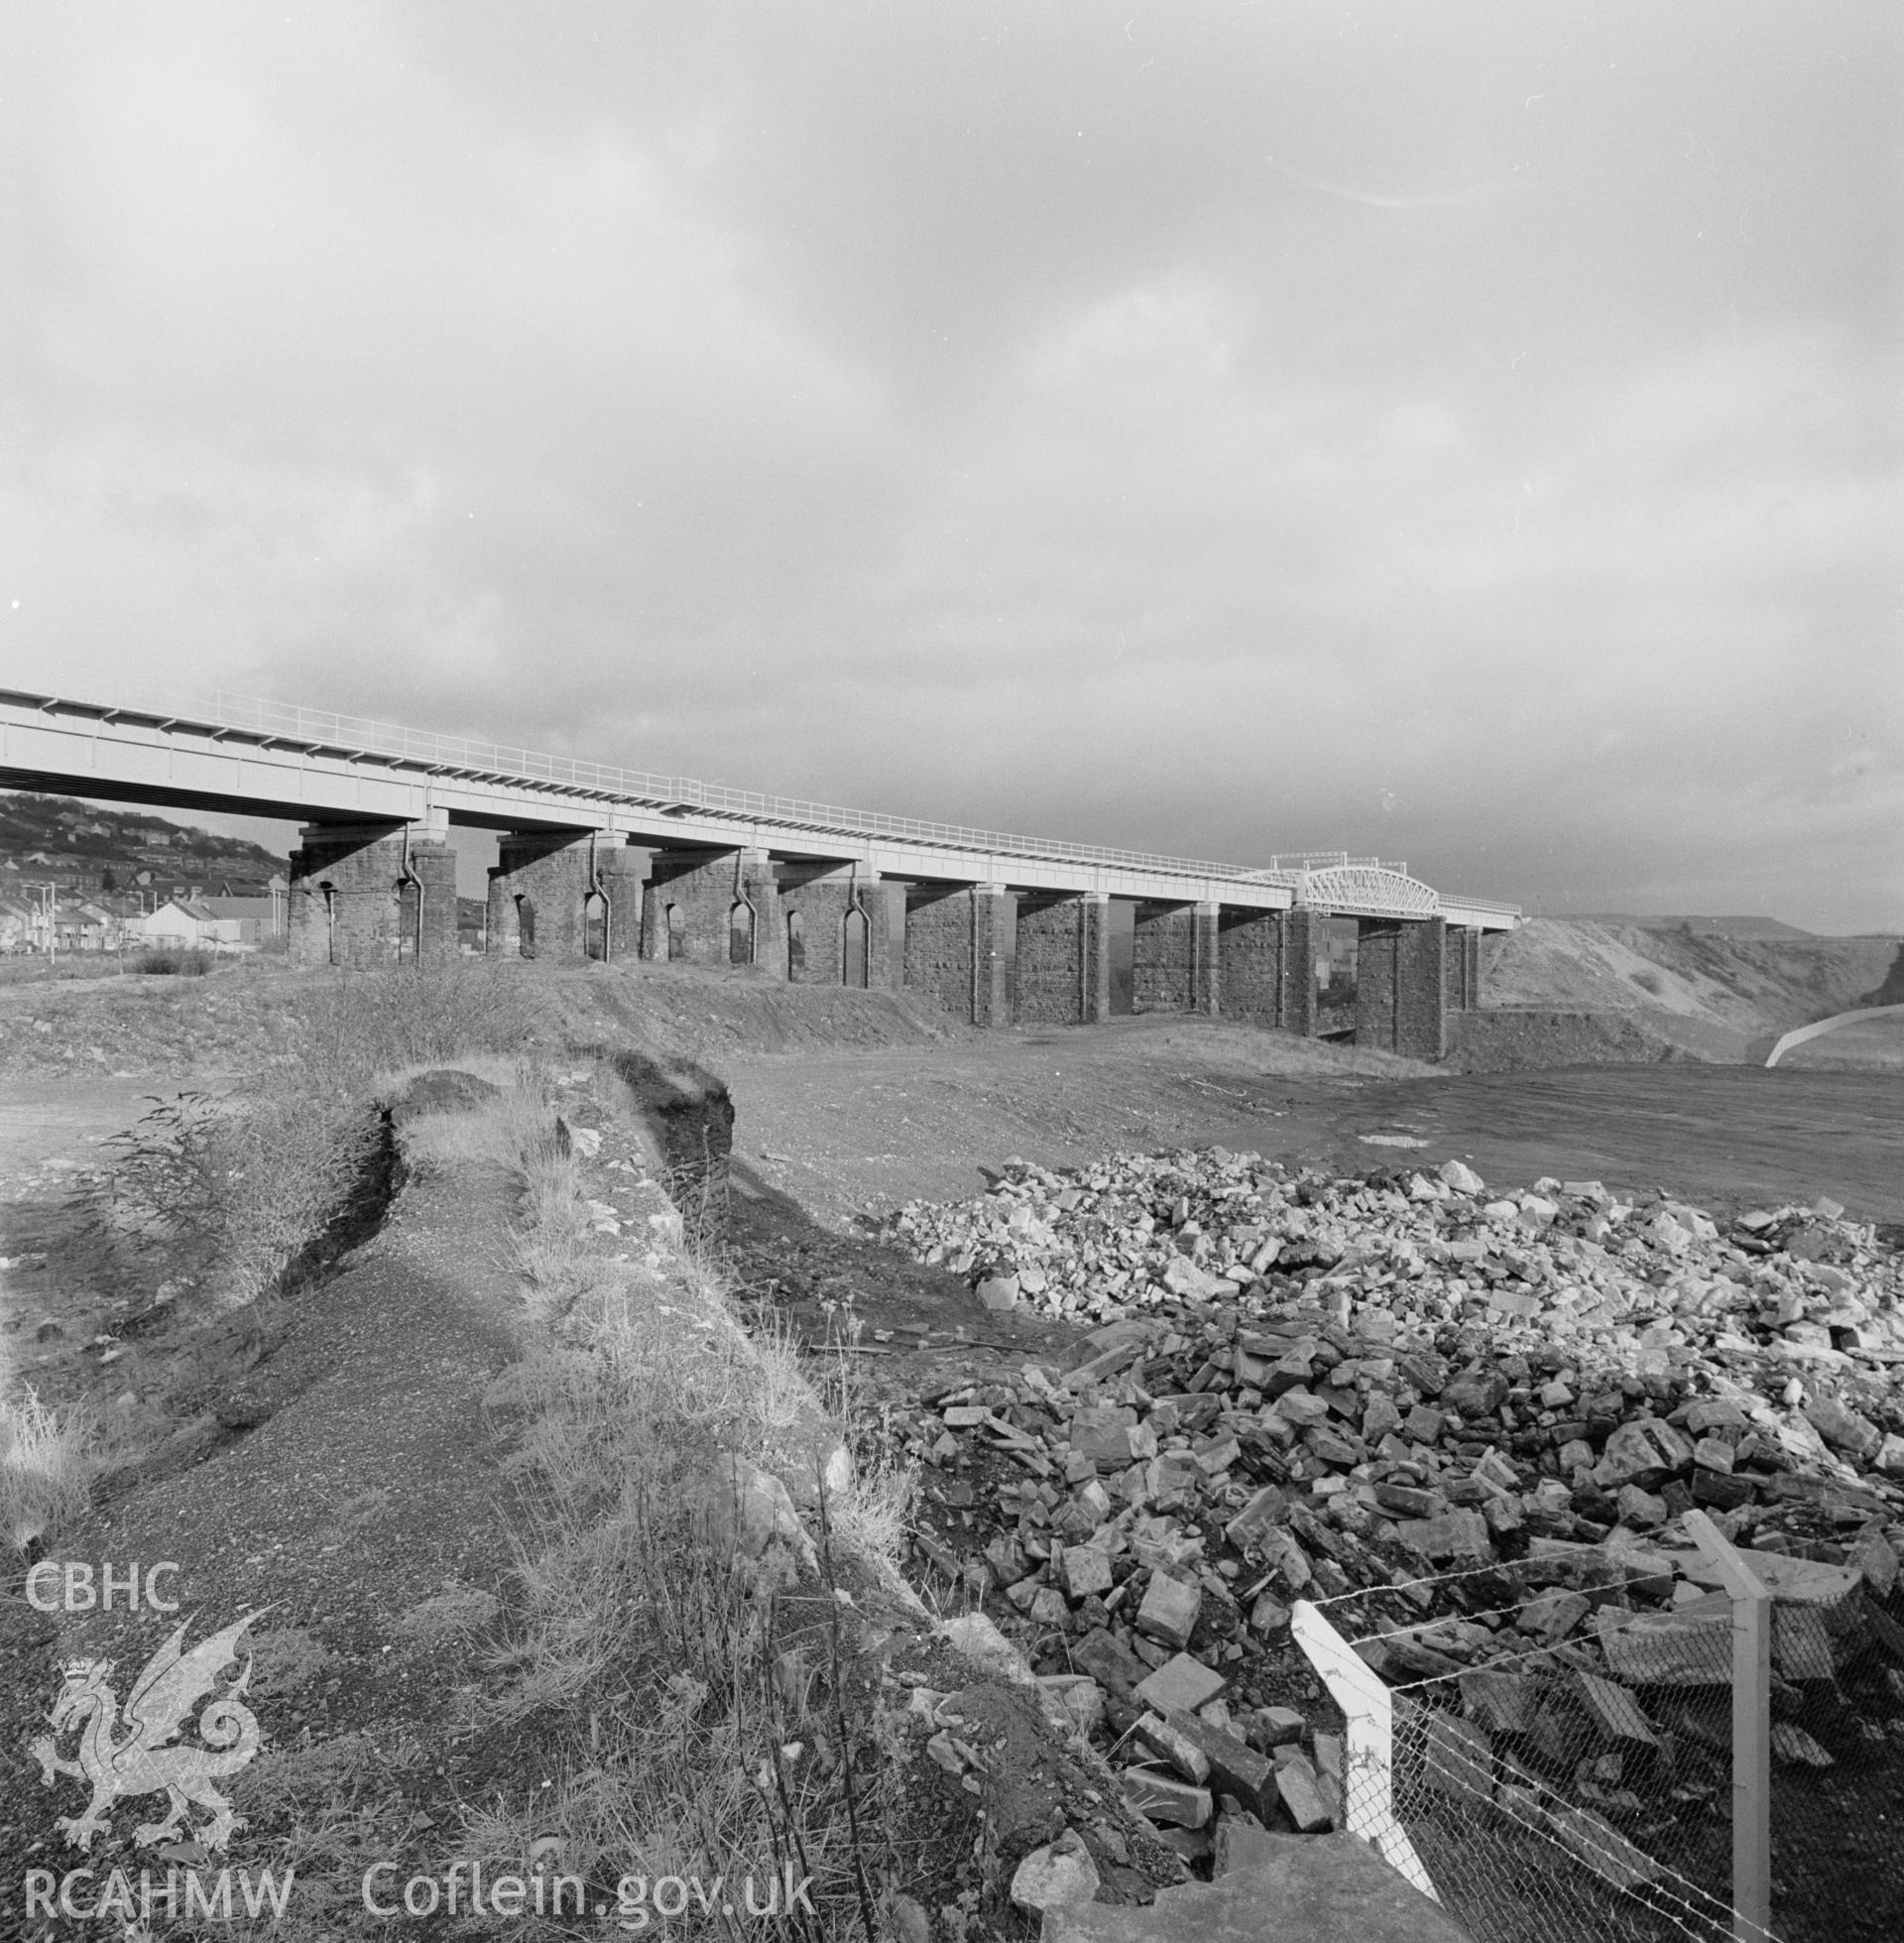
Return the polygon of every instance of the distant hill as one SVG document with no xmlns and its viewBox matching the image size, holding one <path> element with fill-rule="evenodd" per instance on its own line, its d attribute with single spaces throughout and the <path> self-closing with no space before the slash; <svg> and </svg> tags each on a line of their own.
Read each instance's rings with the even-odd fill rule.
<svg viewBox="0 0 1904 1943">
<path fill-rule="evenodd" d="M 1740 935 L 1649 919 L 1532 918 L 1515 931 L 1487 940 L 1483 984 L 1484 1005 L 1625 1013 L 1654 1036 L 1699 1057 L 1733 1061 L 1766 1036 L 1869 1002 L 1898 983 L 1904 952 L 1893 937 L 1820 937 L 1783 926 L 1762 935 Z"/>
<path fill-rule="evenodd" d="M 274 876 L 288 877 L 289 861 L 247 841 L 221 836 L 141 811 L 97 807 L 69 798 L 0 790 L 0 896 L 29 884 L 55 883 L 68 894 L 156 892 L 162 897 L 194 890 L 207 895 L 262 895 Z"/>
<path fill-rule="evenodd" d="M 1651 931 L 1689 931 L 1696 936 L 1742 938 L 1765 937 L 1803 938 L 1818 935 L 1770 916 L 1756 915 L 1708 916 L 1684 914 L 1658 915 L 1623 913 L 1594 913 L 1575 916 L 1570 921 L 1615 926 L 1625 926 Z"/>
</svg>

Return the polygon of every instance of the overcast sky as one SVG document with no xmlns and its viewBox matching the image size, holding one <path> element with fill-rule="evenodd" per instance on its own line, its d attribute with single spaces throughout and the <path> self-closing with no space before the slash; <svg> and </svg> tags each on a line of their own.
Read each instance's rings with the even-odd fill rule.
<svg viewBox="0 0 1904 1943">
<path fill-rule="evenodd" d="M 1762 911 L 1825 930 L 1904 927 L 1904 490 L 1900 489 L 1904 13 L 1895 2 L 1313 5 L 860 4 L 94 6 L 14 1 L 0 25 L 0 668 L 51 681 L 65 668 L 226 686 L 641 767 L 892 811 L 1246 862 L 1305 846 L 1380 852 L 1441 886 L 1550 910 Z"/>
</svg>

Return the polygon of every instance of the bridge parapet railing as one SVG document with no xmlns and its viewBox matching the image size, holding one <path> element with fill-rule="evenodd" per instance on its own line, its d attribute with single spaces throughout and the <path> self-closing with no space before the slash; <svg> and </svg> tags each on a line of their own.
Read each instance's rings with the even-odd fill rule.
<svg viewBox="0 0 1904 1943">
<path fill-rule="evenodd" d="M 8 690 L 16 698 L 43 710 L 63 705 L 111 719 L 140 720 L 353 757 L 366 756 L 427 773 L 464 775 L 572 791 L 595 799 L 682 809 L 831 832 L 1025 858 L 1131 868 L 1161 874 L 1245 883 L 1294 881 L 1294 872 L 1263 871 L 1227 863 L 1069 842 L 895 816 L 640 772 L 222 691 L 192 696 L 140 692 L 108 702 L 95 693 Z"/>
</svg>

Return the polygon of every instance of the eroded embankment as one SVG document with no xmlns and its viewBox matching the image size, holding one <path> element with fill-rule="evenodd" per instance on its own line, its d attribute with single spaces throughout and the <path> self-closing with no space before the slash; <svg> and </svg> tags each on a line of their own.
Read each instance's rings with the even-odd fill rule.
<svg viewBox="0 0 1904 1943">
<path fill-rule="evenodd" d="M 444 1882 L 452 1863 L 550 1886 L 558 1876 L 612 1909 L 636 1876 L 810 1877 L 814 1937 L 999 1910 L 1017 1856 L 1089 1809 L 1112 1897 L 1143 1897 L 1177 1870 L 1070 1728 L 1060 1702 L 987 1627 L 969 1634 L 977 1662 L 938 1632 L 891 1570 L 903 1480 L 853 1476 L 834 1425 L 784 1347 L 737 1329 L 707 1265 L 684 1254 L 622 1073 L 569 1068 L 551 1093 L 434 1082 L 391 1113 L 397 1192 L 380 1231 L 291 1304 L 285 1329 L 221 1403 L 243 1430 L 175 1474 L 131 1483 L 58 1537 L 60 1561 L 165 1563 L 192 1642 L 255 1615 L 239 1641 L 252 1664 L 238 1703 L 264 1739 L 226 1784 L 242 1827 L 199 1801 L 168 1833 L 197 1843 L 170 1860 L 297 1875 L 280 1939 L 389 1933 L 363 1906 L 363 1882 Z M 178 1622 L 173 1613 L 6 1610 L 4 1733 L 43 1732 L 65 1665 L 109 1659 L 118 1697 Z M 81 1858 L 54 1818 L 79 1809 L 81 1775 L 54 1770 L 51 1788 L 24 1771 L 0 1792 L 0 1840 L 55 1867 L 137 1868 L 158 1850 L 135 1839 L 150 1799 L 109 1803 Z M 938 1761 L 953 1738 L 992 1749 L 982 1786 Z M 76 1689 L 58 1718 L 50 1760 L 75 1760 Z"/>
</svg>

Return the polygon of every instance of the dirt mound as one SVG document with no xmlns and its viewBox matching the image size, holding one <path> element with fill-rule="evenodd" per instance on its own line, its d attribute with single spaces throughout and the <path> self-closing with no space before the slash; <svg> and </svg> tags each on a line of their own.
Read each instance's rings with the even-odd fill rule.
<svg viewBox="0 0 1904 1943">
<path fill-rule="evenodd" d="M 1488 944 L 1483 986 L 1488 1006 L 1625 1014 L 1645 1032 L 1696 1057 L 1727 1061 L 1743 1059 L 1754 1040 L 1854 1006 L 1890 975 L 1899 948 L 1896 939 L 1720 935 L 1686 926 L 1670 931 L 1618 920 L 1535 918 Z"/>
</svg>

